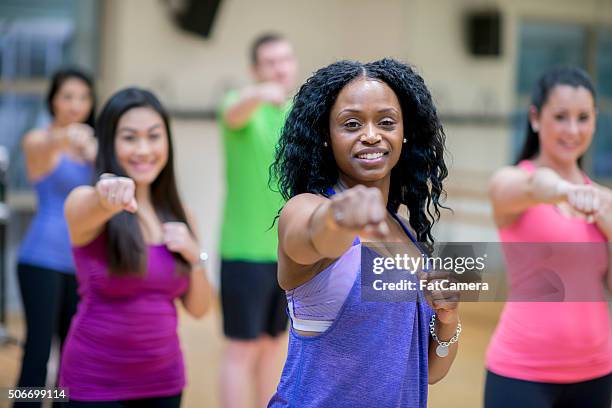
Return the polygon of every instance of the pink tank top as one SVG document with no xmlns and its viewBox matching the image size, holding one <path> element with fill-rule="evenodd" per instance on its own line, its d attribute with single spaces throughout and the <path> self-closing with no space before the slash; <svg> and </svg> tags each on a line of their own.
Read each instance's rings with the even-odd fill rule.
<svg viewBox="0 0 612 408">
<path fill-rule="evenodd" d="M 612 335 L 608 305 L 605 301 L 557 302 L 507 301 L 488 348 L 486 357 L 488 369 L 499 375 L 523 380 L 552 383 L 568 383 L 584 381 L 606 375 L 612 371 Z M 542 204 L 529 208 L 510 226 L 498 229 L 501 242 L 506 243 L 528 242 L 537 243 L 606 243 L 607 239 L 595 225 L 580 219 L 570 218 L 561 214 L 554 205 Z M 561 275 L 561 280 L 571 291 L 579 280 L 581 290 L 592 290 L 594 299 L 598 299 L 608 267 L 607 247 L 603 245 L 591 251 L 587 266 L 580 275 L 576 274 L 576 268 L 564 268 L 572 273 Z M 527 262 L 519 258 L 507 258 L 507 269 L 511 297 L 517 277 L 531 267 L 535 260 Z M 517 166 L 530 172 L 535 170 L 534 164 L 529 161 L 523 161 Z M 554 259 L 562 259 L 563 254 L 555 254 Z M 558 251 L 564 245 L 551 247 Z"/>
</svg>

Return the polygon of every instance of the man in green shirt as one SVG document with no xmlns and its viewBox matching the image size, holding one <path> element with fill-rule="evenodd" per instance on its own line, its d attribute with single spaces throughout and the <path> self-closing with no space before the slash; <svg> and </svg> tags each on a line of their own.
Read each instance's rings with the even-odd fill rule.
<svg viewBox="0 0 612 408">
<path fill-rule="evenodd" d="M 273 161 L 275 148 L 290 105 L 289 99 L 294 87 L 297 73 L 297 63 L 292 46 L 284 37 L 274 34 L 267 34 L 255 39 L 251 49 L 252 72 L 255 84 L 227 94 L 221 106 L 220 121 L 225 150 L 227 190 L 220 248 L 221 256 L 221 295 L 225 336 L 227 341 L 220 377 L 222 407 L 229 408 L 250 406 L 249 390 L 255 386 L 257 407 L 265 407 L 274 391 L 280 375 L 277 363 L 282 344 L 279 337 L 287 328 L 286 297 L 277 282 L 277 230 L 273 222 L 283 203 L 281 195 L 268 187 L 269 168 Z"/>
</svg>

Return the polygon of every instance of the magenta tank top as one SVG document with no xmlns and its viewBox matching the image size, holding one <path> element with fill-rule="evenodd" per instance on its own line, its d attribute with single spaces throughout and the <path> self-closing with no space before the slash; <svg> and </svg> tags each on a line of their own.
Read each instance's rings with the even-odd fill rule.
<svg viewBox="0 0 612 408">
<path fill-rule="evenodd" d="M 542 204 L 529 208 L 511 225 L 498 230 L 502 243 L 512 243 L 504 246 L 511 300 L 522 283 L 539 276 L 547 279 L 541 265 L 554 265 L 554 270 L 564 288 L 566 296 L 581 301 L 507 301 L 487 352 L 487 368 L 498 375 L 530 381 L 554 383 L 568 383 L 584 381 L 606 375 L 612 371 L 612 334 L 607 302 L 594 300 L 604 296 L 603 282 L 608 266 L 607 239 L 596 226 L 583 220 L 562 215 L 554 205 Z M 520 253 L 510 257 L 506 247 L 521 249 L 516 243 L 539 243 L 524 246 Z M 522 161 L 518 166 L 530 172 L 536 168 L 530 161 Z M 579 254 L 586 252 L 580 256 L 571 256 L 570 251 Z M 541 243 L 556 243 L 548 247 Z M 583 245 L 590 243 L 602 245 Z"/>
<path fill-rule="evenodd" d="M 148 245 L 148 266 L 145 276 L 109 276 L 106 258 L 105 233 L 85 246 L 73 248 L 80 299 L 77 312 L 73 319 L 63 350 L 60 371 L 60 385 L 69 389 L 70 398 L 83 401 L 102 401 L 136 399 L 177 395 L 185 387 L 185 369 L 177 331 L 177 313 L 174 301 L 186 291 L 189 283 L 188 275 L 178 275 L 173 254 L 163 245 Z"/>
</svg>

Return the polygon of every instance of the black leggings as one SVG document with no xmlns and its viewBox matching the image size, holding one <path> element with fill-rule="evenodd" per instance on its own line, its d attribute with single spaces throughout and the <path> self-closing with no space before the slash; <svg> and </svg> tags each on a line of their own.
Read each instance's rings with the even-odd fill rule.
<svg viewBox="0 0 612 408">
<path fill-rule="evenodd" d="M 17 386 L 22 387 L 44 387 L 47 375 L 47 368 L 53 336 L 57 335 L 62 346 L 67 335 L 71 320 L 76 311 L 78 300 L 76 280 L 74 274 L 64 273 L 48 269 L 20 263 L 17 267 L 18 278 L 25 315 L 27 333 L 22 358 L 21 371 Z M 13 406 L 27 407 L 39 407 L 40 403 L 17 403 Z"/>
<path fill-rule="evenodd" d="M 525 381 L 501 376 L 487 371 L 484 402 L 484 408 L 610 408 L 612 403 L 612 373 L 592 380 L 577 383 L 559 384 Z"/>
<path fill-rule="evenodd" d="M 169 397 L 162 397 L 134 400 L 99 402 L 77 401 L 72 401 L 64 403 L 64 407 L 69 408 L 179 408 L 181 401 L 181 394 Z"/>
</svg>

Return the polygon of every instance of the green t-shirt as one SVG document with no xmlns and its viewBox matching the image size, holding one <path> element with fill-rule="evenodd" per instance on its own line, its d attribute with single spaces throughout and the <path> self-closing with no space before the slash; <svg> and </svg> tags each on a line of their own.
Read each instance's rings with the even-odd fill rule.
<svg viewBox="0 0 612 408">
<path fill-rule="evenodd" d="M 236 91 L 228 93 L 223 101 L 219 116 L 225 152 L 226 174 L 226 193 L 220 250 L 222 259 L 264 262 L 272 262 L 277 260 L 277 225 L 271 226 L 283 202 L 281 195 L 269 188 L 269 169 L 274 160 L 275 150 L 286 115 L 290 107 L 289 103 L 281 108 L 271 104 L 261 103 L 249 120 L 241 129 L 229 129 L 223 118 L 226 109 L 238 99 L 239 95 Z"/>
</svg>

